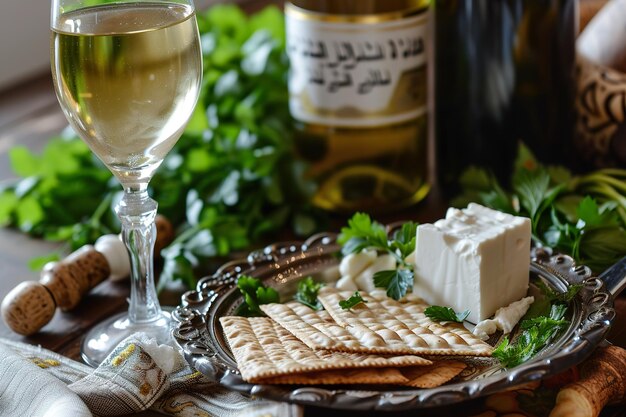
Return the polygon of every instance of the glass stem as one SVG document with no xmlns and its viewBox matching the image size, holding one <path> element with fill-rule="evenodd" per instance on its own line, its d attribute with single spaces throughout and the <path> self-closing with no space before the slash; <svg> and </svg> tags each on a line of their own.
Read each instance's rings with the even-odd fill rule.
<svg viewBox="0 0 626 417">
<path fill-rule="evenodd" d="M 147 185 L 137 188 L 125 188 L 124 196 L 117 206 L 116 211 L 121 221 L 122 229 L 122 237 L 129 253 L 131 264 L 131 291 L 129 305 L 129 320 L 133 323 L 144 323 L 154 321 L 161 317 L 161 310 L 154 283 L 153 253 L 156 235 L 155 219 L 157 211 L 157 202 L 150 198 L 147 192 Z"/>
</svg>

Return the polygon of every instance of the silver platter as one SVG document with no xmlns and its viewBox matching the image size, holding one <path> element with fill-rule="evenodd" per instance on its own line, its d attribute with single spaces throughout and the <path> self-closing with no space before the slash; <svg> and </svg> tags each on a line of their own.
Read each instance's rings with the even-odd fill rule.
<svg viewBox="0 0 626 417">
<path fill-rule="evenodd" d="M 330 387 L 252 384 L 245 382 L 241 377 L 218 322 L 219 317 L 233 314 L 243 299 L 234 284 L 239 274 L 248 274 L 279 290 L 282 300 L 288 300 L 295 291 L 295 283 L 304 276 L 313 275 L 316 279 L 328 281 L 336 278 L 339 246 L 336 242 L 337 234 L 326 233 L 316 235 L 303 242 L 287 242 L 275 244 L 251 253 L 247 258 L 227 263 L 214 274 L 200 280 L 195 291 L 185 293 L 179 306 L 172 312 L 176 322 L 174 335 L 189 363 L 208 378 L 233 390 L 260 397 L 294 403 L 340 409 L 363 410 L 402 410 L 434 407 L 456 403 L 483 396 L 558 373 L 584 360 L 604 339 L 615 316 L 612 295 L 618 293 L 626 284 L 626 258 L 599 278 L 593 277 L 588 266 L 576 266 L 572 258 L 562 255 L 551 255 L 548 250 L 534 250 L 530 266 L 531 293 L 537 290 L 533 283 L 540 279 L 556 291 L 565 292 L 570 285 L 583 283 L 583 288 L 571 302 L 568 311 L 570 324 L 554 342 L 529 361 L 512 369 L 504 369 L 493 359 L 479 359 L 472 362 L 466 371 L 451 383 L 434 389 L 403 389 L 391 386 L 334 386 Z M 498 336 L 488 342 L 494 345 L 500 341 Z"/>
</svg>

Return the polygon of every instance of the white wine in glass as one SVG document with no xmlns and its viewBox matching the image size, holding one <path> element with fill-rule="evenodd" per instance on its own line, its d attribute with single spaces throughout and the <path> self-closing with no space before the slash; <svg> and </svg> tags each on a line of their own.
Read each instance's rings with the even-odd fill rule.
<svg viewBox="0 0 626 417">
<path fill-rule="evenodd" d="M 144 332 L 163 343 L 170 339 L 169 314 L 161 310 L 155 290 L 152 265 L 155 234 L 154 220 L 157 204 L 148 196 L 147 189 L 149 181 L 167 153 L 180 137 L 197 101 L 202 77 L 202 59 L 197 27 L 192 0 L 158 1 L 52 0 L 51 41 L 52 73 L 59 102 L 72 127 L 119 180 L 124 189 L 124 197 L 115 209 L 122 223 L 122 235 L 131 259 L 131 296 L 128 314 L 111 318 L 93 328 L 83 341 L 82 352 L 84 360 L 93 365 L 99 364 L 122 339 L 136 332 Z"/>
</svg>

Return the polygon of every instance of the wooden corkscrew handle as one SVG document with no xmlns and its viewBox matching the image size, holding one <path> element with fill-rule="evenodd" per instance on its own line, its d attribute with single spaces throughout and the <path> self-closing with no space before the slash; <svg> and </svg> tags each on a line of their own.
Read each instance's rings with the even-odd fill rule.
<svg viewBox="0 0 626 417">
<path fill-rule="evenodd" d="M 549 417 L 597 417 L 606 405 L 626 404 L 626 350 L 617 346 L 599 347 L 591 357 L 580 366 L 580 379 L 574 383 L 567 385 L 558 393 L 555 406 Z"/>
<path fill-rule="evenodd" d="M 39 282 L 30 281 L 22 282 L 6 295 L 0 307 L 0 313 L 7 326 L 17 333 L 27 336 L 36 333 L 51 320 L 55 313 L 57 307 L 64 311 L 70 310 L 76 307 L 87 293 L 98 284 L 109 277 L 115 268 L 115 264 L 112 260 L 111 254 L 103 254 L 91 245 L 86 245 L 71 254 L 62 261 L 49 264 L 42 270 Z M 157 234 L 154 252 L 158 253 L 173 240 L 174 234 L 173 228 L 170 222 L 162 216 L 157 216 L 156 222 L 157 228 Z M 123 245 L 115 236 L 111 236 L 117 245 L 114 255 L 127 257 L 125 249 L 121 247 L 121 255 L 119 245 Z M 128 263 L 127 258 L 123 261 Z"/>
</svg>

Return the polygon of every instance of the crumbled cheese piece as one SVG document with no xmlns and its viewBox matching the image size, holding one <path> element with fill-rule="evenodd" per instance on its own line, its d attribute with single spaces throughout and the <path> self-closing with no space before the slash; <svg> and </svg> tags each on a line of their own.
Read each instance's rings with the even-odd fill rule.
<svg viewBox="0 0 626 417">
<path fill-rule="evenodd" d="M 358 253 L 352 253 L 342 258 L 339 267 L 339 271 L 342 277 L 347 275 L 355 277 L 363 271 L 375 261 L 377 257 L 377 251 L 366 249 Z"/>
<path fill-rule="evenodd" d="M 484 341 L 489 339 L 489 336 L 497 331 L 497 326 L 495 321 L 491 319 L 487 319 L 478 323 L 473 330 L 473 334 L 479 338 Z"/>
<path fill-rule="evenodd" d="M 365 250 L 359 253 L 349 255 L 343 258 L 340 264 L 339 270 L 342 276 L 336 283 L 336 288 L 344 290 L 372 292 L 376 289 L 373 278 L 374 274 L 380 271 L 387 270 L 396 270 L 396 260 L 391 254 L 385 254 L 378 257 L 375 250 Z"/>
<path fill-rule="evenodd" d="M 476 323 L 493 315 L 497 309 L 525 296 L 528 290 L 530 253 L 531 227 L 529 218 L 514 216 L 471 203 L 466 209 L 461 210 L 450 208 L 445 218 L 433 224 L 418 225 L 416 239 L 415 274 L 414 293 L 422 297 L 431 304 L 449 306 L 458 311 L 470 310 L 468 321 Z"/>
<path fill-rule="evenodd" d="M 356 284 L 353 279 L 353 277 L 349 275 L 345 275 L 338 280 L 335 285 L 338 290 L 345 291 L 357 291 L 358 289 L 357 285 Z"/>
<path fill-rule="evenodd" d="M 396 270 L 396 260 L 391 254 L 385 254 L 376 258 L 376 260 L 367 268 L 353 279 L 359 289 L 366 292 L 370 292 L 376 289 L 373 278 L 374 274 L 380 271 L 391 270 Z"/>
<path fill-rule="evenodd" d="M 534 301 L 534 297 L 530 296 L 521 299 L 497 310 L 493 319 L 487 319 L 480 322 L 476 325 L 473 331 L 474 335 L 475 335 L 483 340 L 487 340 L 491 334 L 495 333 L 498 330 L 502 330 L 504 334 L 510 333 L 518 322 L 526 313 L 531 305 Z"/>
</svg>

